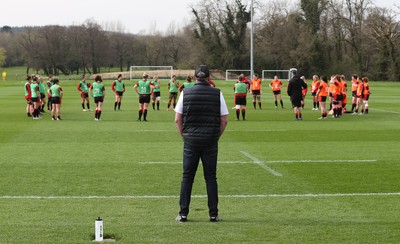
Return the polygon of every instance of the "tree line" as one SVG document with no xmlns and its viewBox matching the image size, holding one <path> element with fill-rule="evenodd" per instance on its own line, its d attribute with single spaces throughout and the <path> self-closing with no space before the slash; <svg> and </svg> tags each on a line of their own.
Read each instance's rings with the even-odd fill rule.
<svg viewBox="0 0 400 244">
<path fill-rule="evenodd" d="M 99 72 L 101 67 L 117 67 L 121 71 L 127 71 L 131 65 L 171 65 L 178 69 L 190 69 L 201 63 L 207 64 L 214 69 L 249 69 L 250 50 L 250 6 L 242 0 L 203 0 L 200 4 L 192 7 L 192 22 L 178 29 L 173 26 L 163 33 L 158 32 L 138 35 L 127 33 L 121 28 L 107 30 L 90 18 L 81 25 L 67 26 L 48 26 L 15 28 L 5 25 L 0 31 L 0 66 L 19 66 L 24 65 L 33 70 L 42 70 L 47 74 L 73 74 L 85 73 L 94 74 Z M 389 9 L 374 6 L 372 0 L 300 0 L 297 6 L 291 6 L 285 1 L 268 2 L 255 0 L 254 11 L 254 63 L 256 72 L 266 69 L 286 69 L 297 66 L 301 73 L 309 77 L 314 74 L 359 74 L 375 80 L 400 80 L 400 30 L 398 14 L 399 8 Z"/>
</svg>

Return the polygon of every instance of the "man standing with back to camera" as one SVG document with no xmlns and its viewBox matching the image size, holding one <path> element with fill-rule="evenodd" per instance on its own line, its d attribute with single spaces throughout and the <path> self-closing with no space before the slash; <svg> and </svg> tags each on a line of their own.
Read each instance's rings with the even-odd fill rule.
<svg viewBox="0 0 400 244">
<path fill-rule="evenodd" d="M 307 88 L 307 85 L 304 80 L 301 79 L 297 74 L 297 70 L 295 69 L 291 69 L 292 77 L 289 82 L 288 85 L 287 89 L 287 93 L 290 98 L 294 110 L 295 116 L 295 120 L 302 120 L 302 115 L 301 111 L 302 107 L 302 101 L 303 95 L 302 93 L 303 89 Z"/>
<path fill-rule="evenodd" d="M 203 165 L 204 176 L 206 184 L 210 222 L 218 222 L 221 220 L 218 215 L 218 188 L 216 175 L 218 148 L 218 140 L 223 133 L 227 124 L 228 110 L 223 95 L 219 89 L 211 87 L 208 81 L 210 75 L 208 67 L 204 65 L 200 65 L 195 72 L 196 84 L 192 87 L 184 89 L 179 98 L 175 111 L 175 120 L 178 130 L 182 137 L 184 142 L 183 155 L 183 171 L 180 194 L 180 209 L 179 214 L 175 220 L 179 222 L 186 222 L 189 212 L 189 208 L 193 183 L 200 159 Z"/>
</svg>

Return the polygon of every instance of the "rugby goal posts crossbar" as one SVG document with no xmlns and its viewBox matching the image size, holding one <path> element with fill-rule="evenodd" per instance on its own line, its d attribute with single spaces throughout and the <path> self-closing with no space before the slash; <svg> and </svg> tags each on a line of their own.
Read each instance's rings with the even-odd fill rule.
<svg viewBox="0 0 400 244">
<path fill-rule="evenodd" d="M 172 79 L 173 73 L 173 66 L 130 66 L 130 73 L 129 71 L 130 76 L 130 80 L 134 79 L 132 78 L 142 77 L 143 73 L 145 72 L 151 77 L 155 75 L 161 76 L 166 77 L 168 76 L 169 79 Z"/>
<path fill-rule="evenodd" d="M 247 73 L 251 74 L 251 70 L 239 70 L 229 69 L 231 70 L 226 70 L 226 74 L 225 79 L 227 81 L 233 80 L 237 80 L 237 79 L 238 73 L 249 72 Z M 229 77 L 230 73 L 232 73 L 236 75 L 237 75 L 234 79 L 231 79 L 230 75 Z"/>
</svg>

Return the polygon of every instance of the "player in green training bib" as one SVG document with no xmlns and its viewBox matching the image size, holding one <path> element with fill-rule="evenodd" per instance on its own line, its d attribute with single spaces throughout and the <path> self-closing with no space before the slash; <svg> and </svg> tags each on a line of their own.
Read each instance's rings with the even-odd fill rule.
<svg viewBox="0 0 400 244">
<path fill-rule="evenodd" d="M 118 110 L 120 110 L 121 103 L 123 95 L 123 94 L 125 91 L 125 85 L 123 81 L 122 80 L 122 76 L 123 75 L 119 74 L 117 80 L 113 82 L 111 87 L 115 95 L 115 97 L 114 110 L 115 112 L 118 105 Z"/>
<path fill-rule="evenodd" d="M 158 80 L 158 76 L 153 76 L 153 81 L 154 87 L 152 95 L 152 106 L 154 111 L 155 109 L 155 104 L 157 104 L 157 110 L 161 110 L 159 109 L 161 97 L 160 91 L 162 90 L 160 89 L 161 85 L 160 81 Z"/>
<path fill-rule="evenodd" d="M 240 110 L 242 114 L 242 119 L 245 120 L 246 108 L 246 99 L 247 93 L 249 89 L 249 86 L 245 83 L 244 78 L 242 75 L 240 75 L 237 82 L 234 86 L 235 97 L 234 98 L 235 102 L 236 114 L 236 120 L 239 120 L 240 114 Z"/>
<path fill-rule="evenodd" d="M 31 91 L 30 87 L 32 79 L 33 78 L 29 75 L 27 75 L 25 85 L 24 83 L 24 88 L 25 98 L 27 102 L 26 111 L 28 117 L 31 117 L 33 113 L 33 107 L 31 99 Z"/>
<path fill-rule="evenodd" d="M 90 83 L 89 84 L 86 80 L 86 76 L 87 75 L 83 74 L 82 79 L 78 84 L 78 91 L 80 92 L 82 100 L 82 107 L 83 111 L 88 111 L 86 110 L 92 111 L 90 109 L 89 95 Z M 87 110 L 85 108 L 85 103 L 86 101 L 87 109 Z"/>
<path fill-rule="evenodd" d="M 38 76 L 38 80 L 39 90 L 40 94 L 41 102 L 39 106 L 39 110 L 41 113 L 45 113 L 44 108 L 46 104 L 46 95 L 45 86 L 43 82 L 43 78 L 42 76 Z"/>
<path fill-rule="evenodd" d="M 48 91 L 49 95 L 51 95 L 52 102 L 51 100 L 52 108 L 51 112 L 52 114 L 52 120 L 61 120 L 60 112 L 62 96 L 63 95 L 63 91 L 61 87 L 60 85 L 59 87 L 59 80 L 56 78 L 55 77 L 52 81 L 53 84 Z M 57 113 L 57 118 L 55 117 L 56 115 Z"/>
<path fill-rule="evenodd" d="M 173 74 L 172 79 L 168 84 L 169 96 L 169 98 L 167 110 L 168 111 L 170 110 L 170 106 L 173 99 L 173 107 L 175 110 L 177 96 L 178 92 L 179 84 L 176 79 L 177 79 L 175 74 L 174 76 Z"/>
<path fill-rule="evenodd" d="M 100 75 L 97 75 L 95 78 L 95 82 L 91 87 L 90 91 L 92 92 L 92 97 L 94 97 L 94 101 L 96 105 L 95 117 L 95 121 L 99 121 L 100 119 L 101 114 L 102 110 L 102 107 L 105 95 L 105 87 L 103 83 L 102 84 L 102 79 Z"/>
<path fill-rule="evenodd" d="M 192 83 L 192 78 L 191 76 L 187 76 L 186 81 L 179 87 L 179 91 L 182 92 L 183 90 L 183 89 L 192 87 L 196 84 L 193 82 Z"/>
<path fill-rule="evenodd" d="M 40 119 L 40 113 L 39 106 L 41 101 L 40 96 L 39 86 L 38 82 L 39 78 L 38 76 L 34 76 L 33 78 L 33 82 L 30 84 L 31 96 L 31 100 L 33 104 L 33 115 L 32 113 L 33 119 Z"/>
<path fill-rule="evenodd" d="M 138 121 L 142 121 L 141 120 L 143 114 L 143 121 L 147 121 L 147 116 L 148 106 L 150 102 L 150 96 L 154 88 L 154 83 L 148 80 L 147 81 L 148 76 L 146 72 L 143 75 L 143 79 L 137 82 L 134 87 L 135 90 L 139 96 L 139 114 Z"/>
</svg>

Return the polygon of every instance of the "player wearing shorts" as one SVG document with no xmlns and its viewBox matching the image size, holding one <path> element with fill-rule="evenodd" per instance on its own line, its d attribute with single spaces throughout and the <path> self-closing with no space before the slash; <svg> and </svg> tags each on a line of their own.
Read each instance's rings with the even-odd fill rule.
<svg viewBox="0 0 400 244">
<path fill-rule="evenodd" d="M 361 79 L 361 82 L 358 83 L 356 94 L 356 104 L 355 111 L 351 114 L 356 115 L 357 115 L 360 107 L 361 109 L 363 106 L 363 100 L 364 84 Z M 362 115 L 361 111 L 359 114 L 360 115 Z"/>
<path fill-rule="evenodd" d="M 341 108 L 341 113 L 346 113 L 347 97 L 347 82 L 345 80 L 345 76 L 343 75 L 341 75 L 341 79 L 342 93 L 342 98 L 343 98 L 341 106 L 342 110 Z"/>
<path fill-rule="evenodd" d="M 113 82 L 111 87 L 113 92 L 115 93 L 115 101 L 114 106 L 114 110 L 115 112 L 118 105 L 118 110 L 120 110 L 122 98 L 125 91 L 125 85 L 123 81 L 122 80 L 122 76 L 123 75 L 119 74 L 116 81 Z"/>
<path fill-rule="evenodd" d="M 154 88 L 154 84 L 151 81 L 147 80 L 148 76 L 145 72 L 143 75 L 143 79 L 137 82 L 134 87 L 135 90 L 139 96 L 139 114 L 138 121 L 142 121 L 141 120 L 143 114 L 143 121 L 147 122 L 147 116 L 148 106 L 150 102 L 150 98 L 151 94 L 152 93 Z"/>
<path fill-rule="evenodd" d="M 319 86 L 317 91 L 317 95 L 321 110 L 321 117 L 318 119 L 326 119 L 327 117 L 326 101 L 327 99 L 329 87 L 328 88 L 327 77 L 325 76 L 321 76 Z"/>
<path fill-rule="evenodd" d="M 246 98 L 249 87 L 243 80 L 243 76 L 241 74 L 238 78 L 238 82 L 234 85 L 234 96 L 236 112 L 236 120 L 241 120 L 239 119 L 240 115 L 240 111 L 242 114 L 242 119 L 245 120 L 246 110 Z"/>
<path fill-rule="evenodd" d="M 352 90 L 351 88 L 352 94 L 352 107 L 351 111 L 353 114 L 355 107 L 356 109 L 357 101 L 357 94 L 356 96 L 357 92 L 358 86 L 360 82 L 357 75 L 353 75 L 352 78 Z"/>
<path fill-rule="evenodd" d="M 363 114 L 368 114 L 369 111 L 368 104 L 369 97 L 371 93 L 370 90 L 370 85 L 368 83 L 369 80 L 368 77 L 364 77 L 362 78 L 363 86 L 363 101 L 364 111 L 361 111 L 365 113 Z"/>
<path fill-rule="evenodd" d="M 333 101 L 333 94 L 332 92 L 334 88 L 334 86 L 332 82 L 330 82 L 329 85 L 329 100 L 330 104 L 329 111 L 331 111 L 333 107 L 332 105 Z"/>
<path fill-rule="evenodd" d="M 55 78 L 52 82 L 53 82 L 53 84 L 48 91 L 48 93 L 50 93 L 52 100 L 51 105 L 52 103 L 52 108 L 51 112 L 52 116 L 52 120 L 62 120 L 61 117 L 60 113 L 61 103 L 63 92 L 62 88 L 59 85 L 59 80 Z M 57 118 L 56 116 L 57 113 Z"/>
<path fill-rule="evenodd" d="M 27 102 L 26 111 L 28 117 L 31 117 L 33 112 L 33 110 L 31 98 L 31 90 L 30 86 L 32 79 L 33 78 L 29 75 L 27 75 L 25 85 L 24 83 L 24 88 L 25 98 Z"/>
<path fill-rule="evenodd" d="M 52 110 L 52 106 L 51 104 L 52 98 L 50 93 L 49 92 L 50 89 L 53 84 L 52 78 L 53 79 L 52 75 L 50 75 L 49 74 L 48 79 L 46 83 L 47 87 L 47 110 L 50 111 Z"/>
<path fill-rule="evenodd" d="M 340 117 L 341 106 L 342 96 L 342 90 L 341 79 L 339 75 L 336 75 L 331 77 L 331 84 L 333 84 L 331 91 L 332 95 L 332 101 L 333 113 L 332 118 L 336 118 Z"/>
<path fill-rule="evenodd" d="M 31 99 L 33 106 L 33 115 L 32 113 L 33 119 L 40 119 L 40 110 L 39 108 L 41 100 L 40 98 L 40 94 L 38 80 L 39 79 L 38 76 L 34 76 L 33 81 L 30 85 L 31 95 Z"/>
<path fill-rule="evenodd" d="M 102 82 L 102 77 L 99 75 L 98 74 L 95 78 L 95 82 L 93 84 L 90 88 L 90 90 L 91 94 L 94 99 L 94 103 L 96 104 L 95 117 L 94 121 L 99 121 L 101 116 L 102 110 L 102 106 L 104 101 L 105 93 L 105 87 L 103 83 Z"/>
<path fill-rule="evenodd" d="M 272 90 L 274 96 L 274 100 L 276 109 L 278 108 L 278 104 L 277 100 L 279 99 L 280 101 L 281 107 L 284 108 L 281 91 L 282 84 L 281 80 L 278 79 L 278 76 L 274 76 L 274 78 L 270 83 L 269 85 Z"/>
<path fill-rule="evenodd" d="M 169 99 L 167 109 L 168 112 L 170 109 L 171 102 L 173 102 L 173 107 L 175 110 L 177 96 L 179 89 L 179 84 L 176 79 L 177 79 L 175 74 L 174 76 L 173 74 L 172 79 L 168 84 L 169 95 Z"/>
<path fill-rule="evenodd" d="M 153 83 L 154 87 L 152 95 L 152 106 L 154 111 L 155 109 L 155 104 L 157 104 L 157 110 L 160 110 L 160 105 L 161 93 L 160 95 L 161 88 L 161 84 L 159 80 L 158 81 L 158 76 L 154 76 L 153 79 Z"/>
<path fill-rule="evenodd" d="M 85 73 L 82 77 L 82 79 L 78 85 L 78 90 L 80 93 L 82 100 L 82 107 L 83 111 L 85 111 L 89 110 L 90 111 L 91 111 L 90 108 L 89 95 L 89 89 L 91 88 L 90 83 L 89 84 L 86 80 L 86 76 Z M 87 109 L 87 110 L 86 110 L 85 107 L 85 103 L 86 101 Z"/>
<path fill-rule="evenodd" d="M 313 102 L 313 106 L 312 110 L 317 110 L 319 109 L 319 105 L 317 93 L 319 89 L 320 84 L 319 77 L 317 75 L 313 75 L 313 80 L 311 84 L 311 93 Z"/>
<path fill-rule="evenodd" d="M 259 107 L 261 110 L 262 105 L 261 104 L 261 100 L 262 88 L 261 79 L 260 79 L 258 74 L 254 74 L 253 79 L 251 83 L 250 90 L 252 94 L 253 98 L 253 105 L 255 110 L 256 108 L 256 99 L 258 102 Z"/>
<path fill-rule="evenodd" d="M 46 95 L 45 84 L 43 82 L 43 77 L 39 76 L 38 75 L 38 80 L 39 90 L 40 94 L 41 102 L 39 106 L 39 109 L 40 113 L 45 113 L 44 108 L 46 105 Z"/>
</svg>

